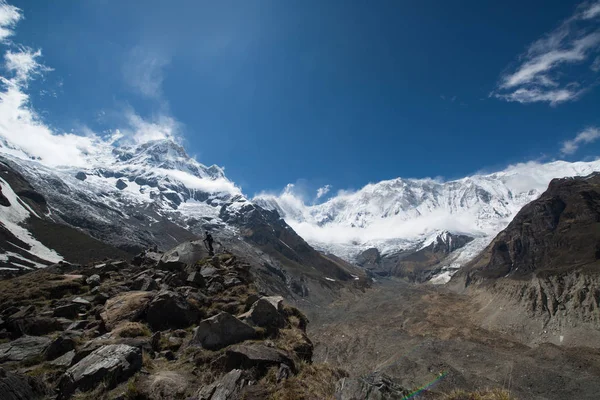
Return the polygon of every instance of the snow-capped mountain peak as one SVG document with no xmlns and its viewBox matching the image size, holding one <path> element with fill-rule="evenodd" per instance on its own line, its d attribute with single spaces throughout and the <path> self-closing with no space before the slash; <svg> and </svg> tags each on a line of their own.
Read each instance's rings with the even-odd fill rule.
<svg viewBox="0 0 600 400">
<path fill-rule="evenodd" d="M 316 247 L 350 260 L 364 250 L 375 247 L 383 254 L 421 248 L 445 232 L 467 235 L 476 239 L 469 246 L 485 246 L 494 235 L 504 228 L 524 205 L 540 196 L 552 179 L 570 176 L 583 176 L 600 170 L 600 161 L 571 163 L 560 161 L 546 164 L 528 163 L 511 166 L 504 170 L 489 174 L 478 174 L 447 182 L 430 179 L 407 179 L 399 178 L 369 184 L 353 193 L 343 192 L 321 204 L 307 205 L 289 189 L 278 195 L 261 195 L 253 200 L 265 208 L 277 210 L 294 229 L 310 243 Z"/>
</svg>

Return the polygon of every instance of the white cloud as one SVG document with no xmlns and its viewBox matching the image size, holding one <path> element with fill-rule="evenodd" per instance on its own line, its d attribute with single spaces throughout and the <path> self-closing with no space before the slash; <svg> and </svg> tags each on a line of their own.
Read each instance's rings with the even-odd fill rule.
<svg viewBox="0 0 600 400">
<path fill-rule="evenodd" d="M 585 9 L 582 14 L 582 18 L 585 19 L 592 19 L 597 17 L 600 16 L 600 2 L 598 3 L 592 4 L 590 7 Z"/>
<path fill-rule="evenodd" d="M 548 90 L 544 90 L 537 88 L 527 89 L 529 88 L 519 88 L 513 92 L 505 94 L 498 94 L 496 97 L 512 102 L 527 103 L 539 102 L 541 101 L 550 103 L 552 105 L 556 105 L 563 102 L 573 100 L 580 96 L 584 91 L 575 91 L 568 89 Z"/>
<path fill-rule="evenodd" d="M 235 186 L 235 184 L 225 178 L 210 179 L 206 178 L 200 178 L 183 171 L 166 169 L 160 169 L 160 174 L 170 176 L 182 183 L 188 188 L 210 193 L 223 192 L 233 195 L 237 195 L 242 194 L 241 189 Z"/>
<path fill-rule="evenodd" d="M 42 74 L 51 71 L 52 69 L 38 62 L 37 59 L 41 57 L 42 53 L 39 49 L 35 51 L 26 47 L 21 47 L 19 50 L 15 51 L 8 50 L 4 55 L 5 61 L 5 68 L 14 75 L 11 79 L 13 83 L 25 88 L 29 81 Z"/>
<path fill-rule="evenodd" d="M 122 141 L 124 140 L 132 144 L 139 144 L 154 140 L 158 140 L 167 139 L 175 141 L 179 141 L 179 132 L 181 124 L 173 118 L 167 115 L 161 113 L 156 116 L 150 121 L 141 117 L 132 108 L 128 107 L 123 111 L 124 125 L 118 132 L 120 136 L 118 139 Z"/>
<path fill-rule="evenodd" d="M 588 144 L 594 142 L 600 138 L 600 129 L 593 127 L 589 127 L 584 130 L 578 134 L 573 139 L 565 141 L 562 145 L 561 152 L 564 155 L 570 155 L 575 153 L 582 144 Z"/>
<path fill-rule="evenodd" d="M 8 4 L 4 0 L 0 0 L 0 42 L 4 42 L 8 38 L 14 34 L 13 30 L 16 25 L 22 18 L 21 10 L 18 8 Z"/>
<path fill-rule="evenodd" d="M 125 81 L 129 86 L 142 95 L 150 98 L 159 99 L 162 95 L 162 85 L 164 78 L 163 69 L 170 63 L 170 59 L 162 54 L 151 51 L 141 46 L 137 46 L 130 50 L 123 66 L 122 70 Z"/>
<path fill-rule="evenodd" d="M 319 199 L 325 195 L 330 191 L 331 187 L 331 185 L 325 185 L 317 190 L 317 193 L 316 198 Z"/>
<path fill-rule="evenodd" d="M 573 85 L 581 85 L 587 81 L 585 73 L 581 73 L 577 76 L 569 76 L 562 68 L 567 65 L 577 65 L 594 60 L 594 55 L 600 52 L 600 30 L 595 20 L 600 14 L 600 2 L 596 1 L 592 3 L 584 3 L 578 7 L 576 12 L 558 27 L 543 38 L 531 44 L 525 54 L 521 55 L 518 66 L 514 71 L 504 75 L 492 95 L 503 100 L 523 103 L 542 102 L 547 102 L 553 105 L 577 99 L 584 91 L 580 90 L 573 90 Z M 592 71 L 596 72 L 594 65 L 596 61 L 592 61 L 591 66 Z"/>
<path fill-rule="evenodd" d="M 594 61 L 590 67 L 594 72 L 600 72 L 600 56 L 598 56 Z"/>
</svg>

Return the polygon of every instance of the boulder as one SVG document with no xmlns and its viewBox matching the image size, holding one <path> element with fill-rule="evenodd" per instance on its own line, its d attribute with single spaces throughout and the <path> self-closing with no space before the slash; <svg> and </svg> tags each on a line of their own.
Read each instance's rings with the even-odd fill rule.
<svg viewBox="0 0 600 400">
<path fill-rule="evenodd" d="M 270 367 L 274 366 L 278 367 L 283 364 L 286 365 L 295 373 L 295 364 L 291 358 L 285 353 L 278 349 L 255 343 L 256 344 L 247 344 L 233 346 L 226 351 L 225 362 L 227 369 L 251 369 L 255 368 L 261 374 L 266 372 Z"/>
<path fill-rule="evenodd" d="M 201 267 L 200 274 L 206 279 L 208 279 L 213 278 L 217 276 L 220 276 L 219 270 L 213 266 L 206 265 Z"/>
<path fill-rule="evenodd" d="M 59 385 L 59 399 L 67 399 L 75 390 L 88 391 L 93 389 L 102 383 L 107 384 L 109 389 L 126 380 L 142 368 L 142 353 L 139 348 L 121 344 L 102 346 L 77 363 L 67 370 L 60 380 Z"/>
<path fill-rule="evenodd" d="M 81 181 L 85 181 L 87 178 L 87 174 L 81 171 L 76 173 L 75 178 Z"/>
<path fill-rule="evenodd" d="M 244 371 L 237 369 L 231 371 L 218 380 L 209 385 L 202 388 L 196 396 L 200 400 L 231 400 L 239 398 L 241 395 L 241 391 L 248 381 L 248 380 L 244 378 Z"/>
<path fill-rule="evenodd" d="M 204 277 L 202 276 L 200 272 L 193 272 L 188 275 L 187 280 L 188 283 L 197 287 L 203 287 L 205 283 Z"/>
<path fill-rule="evenodd" d="M 272 297 L 263 297 L 254 303 L 248 312 L 242 314 L 239 318 L 247 322 L 260 327 L 271 328 L 279 328 L 283 327 L 285 323 L 285 319 L 281 312 L 283 308 L 283 298 L 279 296 L 274 296 Z"/>
<path fill-rule="evenodd" d="M 169 291 L 161 291 L 150 303 L 147 310 L 146 319 L 153 330 L 162 330 L 172 328 L 178 328 L 187 327 L 193 324 L 197 320 L 199 315 L 198 311 L 191 306 L 183 296 L 177 293 Z"/>
<path fill-rule="evenodd" d="M 24 336 L 11 342 L 0 345 L 0 362 L 9 361 L 22 361 L 36 357 L 41 354 L 51 341 L 52 340 L 46 337 Z"/>
<path fill-rule="evenodd" d="M 89 323 L 89 321 L 87 320 L 81 320 L 73 322 L 67 327 L 66 331 L 76 331 L 85 329 Z"/>
<path fill-rule="evenodd" d="M 220 282 L 216 282 L 216 281 L 210 284 L 207 290 L 208 294 L 213 295 L 217 294 L 223 291 L 224 291 L 224 286 Z"/>
<path fill-rule="evenodd" d="M 116 186 L 117 189 L 122 190 L 123 190 L 129 186 L 121 179 L 118 179 L 115 186 Z"/>
<path fill-rule="evenodd" d="M 153 291 L 158 289 L 159 287 L 155 280 L 148 275 L 144 274 L 135 279 L 131 287 L 132 290 L 143 291 Z"/>
<path fill-rule="evenodd" d="M 76 317 L 77 317 L 80 308 L 80 304 L 75 303 L 72 303 L 65 305 L 55 308 L 53 314 L 55 317 L 59 317 L 72 319 Z"/>
<path fill-rule="evenodd" d="M 154 251 L 146 251 L 139 254 L 133 258 L 132 264 L 138 266 L 149 266 L 153 267 L 157 265 L 160 261 L 162 254 Z"/>
<path fill-rule="evenodd" d="M 10 372 L 0 368 L 0 399 L 5 400 L 33 400 L 45 398 L 46 396 L 50 394 L 44 384 L 41 380 L 26 375 Z"/>
<path fill-rule="evenodd" d="M 81 297 L 78 297 L 74 299 L 73 298 L 72 303 L 77 304 L 84 307 L 85 308 L 91 308 L 92 306 L 92 304 L 87 300 Z"/>
<path fill-rule="evenodd" d="M 185 242 L 164 253 L 158 265 L 158 268 L 169 270 L 182 270 L 187 265 L 194 265 L 199 261 L 209 256 L 208 250 L 205 248 L 204 243 L 200 240 L 197 241 Z"/>
<path fill-rule="evenodd" d="M 227 277 L 224 282 L 224 285 L 227 289 L 228 288 L 240 285 L 242 284 L 242 281 L 236 277 Z"/>
<path fill-rule="evenodd" d="M 62 330 L 62 325 L 58 319 L 47 317 L 28 317 L 9 321 L 8 326 L 9 330 L 16 336 L 28 335 L 35 336 L 41 336 L 55 331 Z"/>
<path fill-rule="evenodd" d="M 92 275 L 86 279 L 86 283 L 91 287 L 96 287 L 100 285 L 101 283 L 101 279 L 99 275 L 98 274 L 94 274 Z"/>
<path fill-rule="evenodd" d="M 67 368 L 71 366 L 75 357 L 75 350 L 72 350 L 68 352 L 57 358 L 49 363 L 50 364 L 54 366 L 62 367 L 66 367 Z"/>
<path fill-rule="evenodd" d="M 67 333 L 63 333 L 53 340 L 45 349 L 43 355 L 45 360 L 53 360 L 61 356 L 70 351 L 74 350 L 76 346 L 76 342 L 75 338 L 78 336 Z"/>
<path fill-rule="evenodd" d="M 197 328 L 195 329 L 191 344 L 199 345 L 210 350 L 216 350 L 232 344 L 239 343 L 246 340 L 252 339 L 256 337 L 256 332 L 252 327 L 241 321 L 229 313 L 221 312 L 215 316 L 201 321 Z"/>
<path fill-rule="evenodd" d="M 135 321 L 141 318 L 146 311 L 148 305 L 156 295 L 152 292 L 140 291 L 133 291 L 121 293 L 107 300 L 103 310 L 100 315 L 103 322 L 108 330 L 112 330 L 119 322 L 127 320 L 131 321 Z"/>
</svg>

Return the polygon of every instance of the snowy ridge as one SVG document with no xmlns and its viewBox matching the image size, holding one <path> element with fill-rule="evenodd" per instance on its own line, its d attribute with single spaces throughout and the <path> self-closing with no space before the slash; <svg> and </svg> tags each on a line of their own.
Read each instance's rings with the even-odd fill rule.
<svg viewBox="0 0 600 400">
<path fill-rule="evenodd" d="M 446 266 L 450 269 L 457 268 L 472 258 L 489 243 L 494 236 L 506 226 L 523 206 L 540 196 L 552 179 L 573 176 L 585 176 L 600 170 L 600 161 L 572 163 L 561 161 L 544 164 L 532 163 L 519 164 L 491 174 L 479 174 L 452 181 L 442 182 L 430 179 L 406 179 L 400 178 L 369 184 L 354 193 L 341 193 L 321 204 L 307 206 L 289 190 L 277 195 L 261 195 L 252 200 L 265 208 L 277 210 L 292 227 L 313 246 L 351 261 L 362 251 L 375 246 L 384 255 L 403 250 L 418 250 L 427 246 L 446 232 L 471 236 L 476 239 L 463 248 L 453 253 Z"/>
<path fill-rule="evenodd" d="M 20 247 L 17 243 L 13 243 L 9 241 L 9 246 L 36 257 L 54 263 L 61 261 L 63 257 L 53 250 L 48 248 L 34 238 L 32 234 L 24 227 L 24 222 L 31 216 L 39 217 L 25 202 L 20 199 L 10 186 L 4 179 L 0 178 L 1 192 L 8 201 L 9 205 L 0 205 L 0 225 L 13 234 L 15 238 L 30 247 L 29 249 Z M 27 268 L 27 264 L 33 264 L 38 267 L 43 267 L 44 265 L 38 263 L 29 258 L 15 252 L 5 251 L 4 254 L 0 254 L 0 261 L 8 261 L 10 257 L 26 262 L 21 264 L 17 261 L 13 261 L 12 264 L 18 267 Z"/>
<path fill-rule="evenodd" d="M 207 167 L 187 155 L 183 147 L 168 139 L 161 139 L 140 144 L 116 147 L 113 142 L 102 142 L 85 153 L 86 167 L 64 165 L 56 166 L 30 156 L 5 140 L 0 143 L 0 155 L 40 193 L 47 199 L 49 214 L 41 217 L 76 227 L 83 225 L 89 228 L 88 233 L 96 232 L 96 238 L 117 245 L 123 244 L 120 235 L 131 246 L 143 246 L 158 242 L 167 247 L 174 245 L 184 238 L 200 234 L 205 229 L 218 228 L 235 234 L 236 229 L 225 222 L 223 218 L 238 216 L 245 205 L 251 204 L 242 194 L 240 189 L 224 175 L 223 170 L 217 166 Z M 164 232 L 166 221 L 192 232 L 185 233 L 181 231 L 175 236 Z"/>
</svg>

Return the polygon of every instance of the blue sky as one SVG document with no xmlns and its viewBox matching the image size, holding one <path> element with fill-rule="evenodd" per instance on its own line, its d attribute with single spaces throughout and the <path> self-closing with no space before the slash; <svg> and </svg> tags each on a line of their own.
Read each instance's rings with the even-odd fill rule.
<svg viewBox="0 0 600 400">
<path fill-rule="evenodd" d="M 266 190 L 278 191 L 292 181 L 312 191 L 329 184 L 333 190 L 356 189 L 369 182 L 398 177 L 432 177 L 457 178 L 481 170 L 501 169 L 509 164 L 532 160 L 580 160 L 598 156 L 600 131 L 600 3 L 557 0 L 499 1 L 310 1 L 142 1 L 85 0 L 48 2 L 10 1 L 23 15 L 7 45 L 41 49 L 37 62 L 48 67 L 26 86 L 32 106 L 44 123 L 57 132 L 109 132 L 122 124 L 153 129 L 177 136 L 201 163 L 224 165 L 228 177 L 250 194 Z"/>
</svg>

